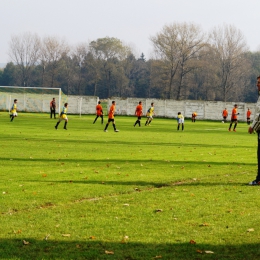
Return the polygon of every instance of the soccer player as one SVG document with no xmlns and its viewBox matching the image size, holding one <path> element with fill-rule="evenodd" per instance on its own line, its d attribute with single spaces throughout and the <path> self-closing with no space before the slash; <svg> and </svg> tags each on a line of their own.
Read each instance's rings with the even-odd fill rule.
<svg viewBox="0 0 260 260">
<path fill-rule="evenodd" d="M 66 128 L 68 122 L 67 113 L 68 103 L 65 103 L 59 118 L 59 120 L 55 126 L 55 130 L 56 128 L 57 130 L 58 126 L 62 120 L 65 120 L 64 127 L 65 130 L 67 130 L 67 126 Z"/>
<path fill-rule="evenodd" d="M 137 117 L 137 119 L 134 125 L 135 128 L 136 124 L 140 125 L 138 126 L 141 127 L 141 117 L 143 113 L 142 112 L 142 102 L 140 101 L 138 105 L 136 107 L 135 114 Z"/>
<path fill-rule="evenodd" d="M 17 99 L 14 99 L 14 103 L 13 104 L 10 112 L 11 112 L 10 116 L 11 120 L 10 121 L 12 122 L 15 116 L 16 118 L 18 116 L 17 111 L 17 101 L 18 103 Z"/>
<path fill-rule="evenodd" d="M 260 95 L 258 99 L 258 100 L 256 104 L 255 111 L 254 119 L 252 124 L 249 128 L 248 131 L 251 135 L 255 130 L 257 133 L 258 147 L 257 151 L 258 165 L 257 175 L 254 181 L 249 182 L 249 185 L 260 185 L 260 131 L 257 129 L 256 128 L 257 125 L 259 125 L 260 104 Z M 258 93 L 260 94 L 260 76 L 258 76 L 257 79 L 257 83 Z"/>
<path fill-rule="evenodd" d="M 111 121 L 113 125 L 113 127 L 115 132 L 119 132 L 120 131 L 116 129 L 115 121 L 114 117 L 115 111 L 115 106 L 116 102 L 114 101 L 112 101 L 112 106 L 111 104 L 110 109 L 108 115 L 108 121 L 105 127 L 104 132 L 107 132 L 108 125 L 109 125 Z"/>
<path fill-rule="evenodd" d="M 50 103 L 50 117 L 51 119 L 53 114 L 54 115 L 54 119 L 56 119 L 56 102 L 54 97 Z"/>
<path fill-rule="evenodd" d="M 100 118 L 101 116 L 101 124 L 103 124 L 103 109 L 101 103 L 101 101 L 98 101 L 98 104 L 96 106 L 96 117 L 93 123 L 94 125 L 95 123 L 99 116 Z"/>
<path fill-rule="evenodd" d="M 178 131 L 181 124 L 182 126 L 182 132 L 184 129 L 184 116 L 180 113 L 182 112 L 178 112 L 177 121 L 178 121 L 178 125 L 177 129 Z"/>
<path fill-rule="evenodd" d="M 153 119 L 153 115 L 155 115 L 154 110 L 154 103 L 151 103 L 151 106 L 148 110 L 146 114 L 147 119 L 145 125 L 146 126 L 150 126 L 150 124 Z"/>
<path fill-rule="evenodd" d="M 228 116 L 228 112 L 226 108 L 222 111 L 223 121 L 225 123 Z"/>
<path fill-rule="evenodd" d="M 236 132 L 236 128 L 238 120 L 237 122 L 237 115 L 239 115 L 239 113 L 237 111 L 237 104 L 235 104 L 233 110 L 232 109 L 231 122 L 229 127 L 229 131 L 231 131 L 232 125 L 234 123 L 235 123 L 234 126 L 233 131 Z"/>
<path fill-rule="evenodd" d="M 198 113 L 194 112 L 192 114 L 192 122 L 195 122 L 196 120 L 197 114 Z"/>
<path fill-rule="evenodd" d="M 249 108 L 248 107 L 247 116 L 247 124 L 250 125 L 250 120 L 251 112 Z"/>
</svg>

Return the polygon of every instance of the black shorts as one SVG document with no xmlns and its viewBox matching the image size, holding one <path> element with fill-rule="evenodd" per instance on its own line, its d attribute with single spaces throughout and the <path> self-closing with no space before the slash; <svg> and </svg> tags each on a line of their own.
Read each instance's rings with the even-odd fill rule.
<svg viewBox="0 0 260 260">
<path fill-rule="evenodd" d="M 231 119 L 231 123 L 236 122 L 237 122 L 237 119 Z"/>
<path fill-rule="evenodd" d="M 109 118 L 108 121 L 109 122 L 114 122 L 114 119 Z"/>
<path fill-rule="evenodd" d="M 138 116 L 138 120 L 141 120 L 141 116 Z"/>
</svg>

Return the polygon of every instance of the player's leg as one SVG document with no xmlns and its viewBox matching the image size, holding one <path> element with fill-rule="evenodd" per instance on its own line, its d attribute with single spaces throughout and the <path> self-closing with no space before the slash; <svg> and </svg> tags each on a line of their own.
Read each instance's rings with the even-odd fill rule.
<svg viewBox="0 0 260 260">
<path fill-rule="evenodd" d="M 232 127 L 233 121 L 232 120 L 231 120 L 229 128 L 229 130 L 230 132 Z"/>
<path fill-rule="evenodd" d="M 177 130 L 179 130 L 180 124 L 181 123 L 178 123 Z"/>
<path fill-rule="evenodd" d="M 56 130 L 58 127 L 58 126 L 62 120 L 60 117 L 59 119 L 55 126 Z"/>
<path fill-rule="evenodd" d="M 106 132 L 108 127 L 110 123 L 110 119 L 108 119 L 108 121 L 105 127 L 104 131 Z"/>
<path fill-rule="evenodd" d="M 237 120 L 236 119 L 234 126 L 233 131 L 236 131 L 237 124 Z"/>
<path fill-rule="evenodd" d="M 111 119 L 113 126 L 115 132 L 119 132 L 120 131 L 116 129 L 115 120 L 113 119 Z"/>
<path fill-rule="evenodd" d="M 67 130 L 68 117 L 67 119 L 66 117 L 64 125 L 64 129 Z"/>
<path fill-rule="evenodd" d="M 97 115 L 94 121 L 93 122 L 94 125 L 99 116 Z"/>
<path fill-rule="evenodd" d="M 182 123 L 182 132 L 184 129 L 184 123 Z"/>
<path fill-rule="evenodd" d="M 103 115 L 100 115 L 101 119 L 101 124 L 103 124 Z"/>
<path fill-rule="evenodd" d="M 135 128 L 136 124 L 138 124 L 139 120 L 139 119 L 138 117 L 134 125 Z"/>
<path fill-rule="evenodd" d="M 148 116 L 145 124 L 146 127 L 149 121 L 149 117 Z"/>
</svg>

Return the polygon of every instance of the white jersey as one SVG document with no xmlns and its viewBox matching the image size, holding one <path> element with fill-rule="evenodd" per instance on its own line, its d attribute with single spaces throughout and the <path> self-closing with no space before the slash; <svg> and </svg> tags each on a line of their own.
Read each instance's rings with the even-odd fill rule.
<svg viewBox="0 0 260 260">
<path fill-rule="evenodd" d="M 259 121 L 260 109 L 260 95 L 259 97 L 256 104 L 255 108 L 254 119 L 251 126 L 254 130 L 254 126 L 255 127 L 257 122 Z"/>
</svg>

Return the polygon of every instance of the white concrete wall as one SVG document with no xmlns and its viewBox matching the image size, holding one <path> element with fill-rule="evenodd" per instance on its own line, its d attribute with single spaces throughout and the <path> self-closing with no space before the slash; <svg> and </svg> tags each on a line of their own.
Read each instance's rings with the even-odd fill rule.
<svg viewBox="0 0 260 260">
<path fill-rule="evenodd" d="M 254 117 L 255 103 L 232 102 L 210 101 L 201 101 L 191 100 L 179 101 L 173 100 L 151 99 L 130 98 L 124 99 L 117 97 L 113 97 L 107 100 L 107 107 L 109 108 L 113 100 L 117 101 L 116 102 L 116 113 L 119 115 L 134 115 L 136 106 L 138 105 L 139 101 L 143 101 L 143 113 L 145 114 L 149 107 L 152 102 L 154 103 L 155 113 L 158 117 L 176 118 L 178 112 L 181 112 L 185 118 L 191 118 L 192 113 L 195 112 L 198 114 L 197 119 L 222 120 L 222 112 L 226 107 L 229 113 L 228 120 L 230 120 L 232 109 L 234 108 L 234 104 L 238 104 L 238 111 L 240 114 L 238 117 L 239 121 L 246 121 L 246 112 L 249 107 L 252 113 L 251 119 Z"/>
<path fill-rule="evenodd" d="M 174 100 L 152 99 L 126 98 L 113 97 L 107 100 L 107 108 L 109 109 L 113 99 L 116 101 L 116 113 L 119 115 L 135 115 L 135 109 L 140 100 L 143 102 L 143 113 L 145 115 L 152 102 L 154 103 L 155 112 L 156 116 L 161 117 L 176 118 L 178 112 L 181 112 L 185 118 L 191 118 L 192 112 L 197 112 L 198 116 L 197 119 L 222 120 L 222 112 L 225 107 L 229 113 L 228 120 L 230 120 L 231 112 L 234 106 L 235 102 L 205 101 L 198 101 L 192 100 L 178 101 Z M 0 110 L 8 110 L 12 106 L 14 98 L 18 99 L 18 111 L 35 112 L 49 112 L 49 104 L 53 97 L 56 97 L 57 106 L 59 106 L 59 97 L 52 94 L 34 95 L 36 94 L 8 93 L 0 92 Z M 95 114 L 95 108 L 99 99 L 97 96 L 68 96 L 62 95 L 61 108 L 65 102 L 69 102 L 68 113 L 71 114 Z M 246 121 L 246 115 L 248 106 L 252 112 L 251 118 L 253 118 L 255 105 L 254 103 L 247 103 L 237 102 L 239 115 L 238 118 L 241 121 Z M 104 111 L 106 115 L 108 111 Z"/>
<path fill-rule="evenodd" d="M 57 109 L 60 105 L 61 110 L 65 102 L 69 102 L 68 114 L 95 114 L 95 108 L 99 99 L 98 97 L 92 96 L 67 96 L 63 94 L 61 97 L 61 104 L 59 104 L 59 96 L 51 94 L 45 94 L 41 95 L 25 93 L 12 93 L 0 92 L 0 110 L 6 110 L 8 111 L 11 107 L 15 98 L 19 101 L 17 105 L 18 111 L 25 112 L 50 112 L 50 103 L 54 96 L 56 100 L 56 105 Z M 55 110 L 58 112 L 58 109 Z"/>
</svg>

